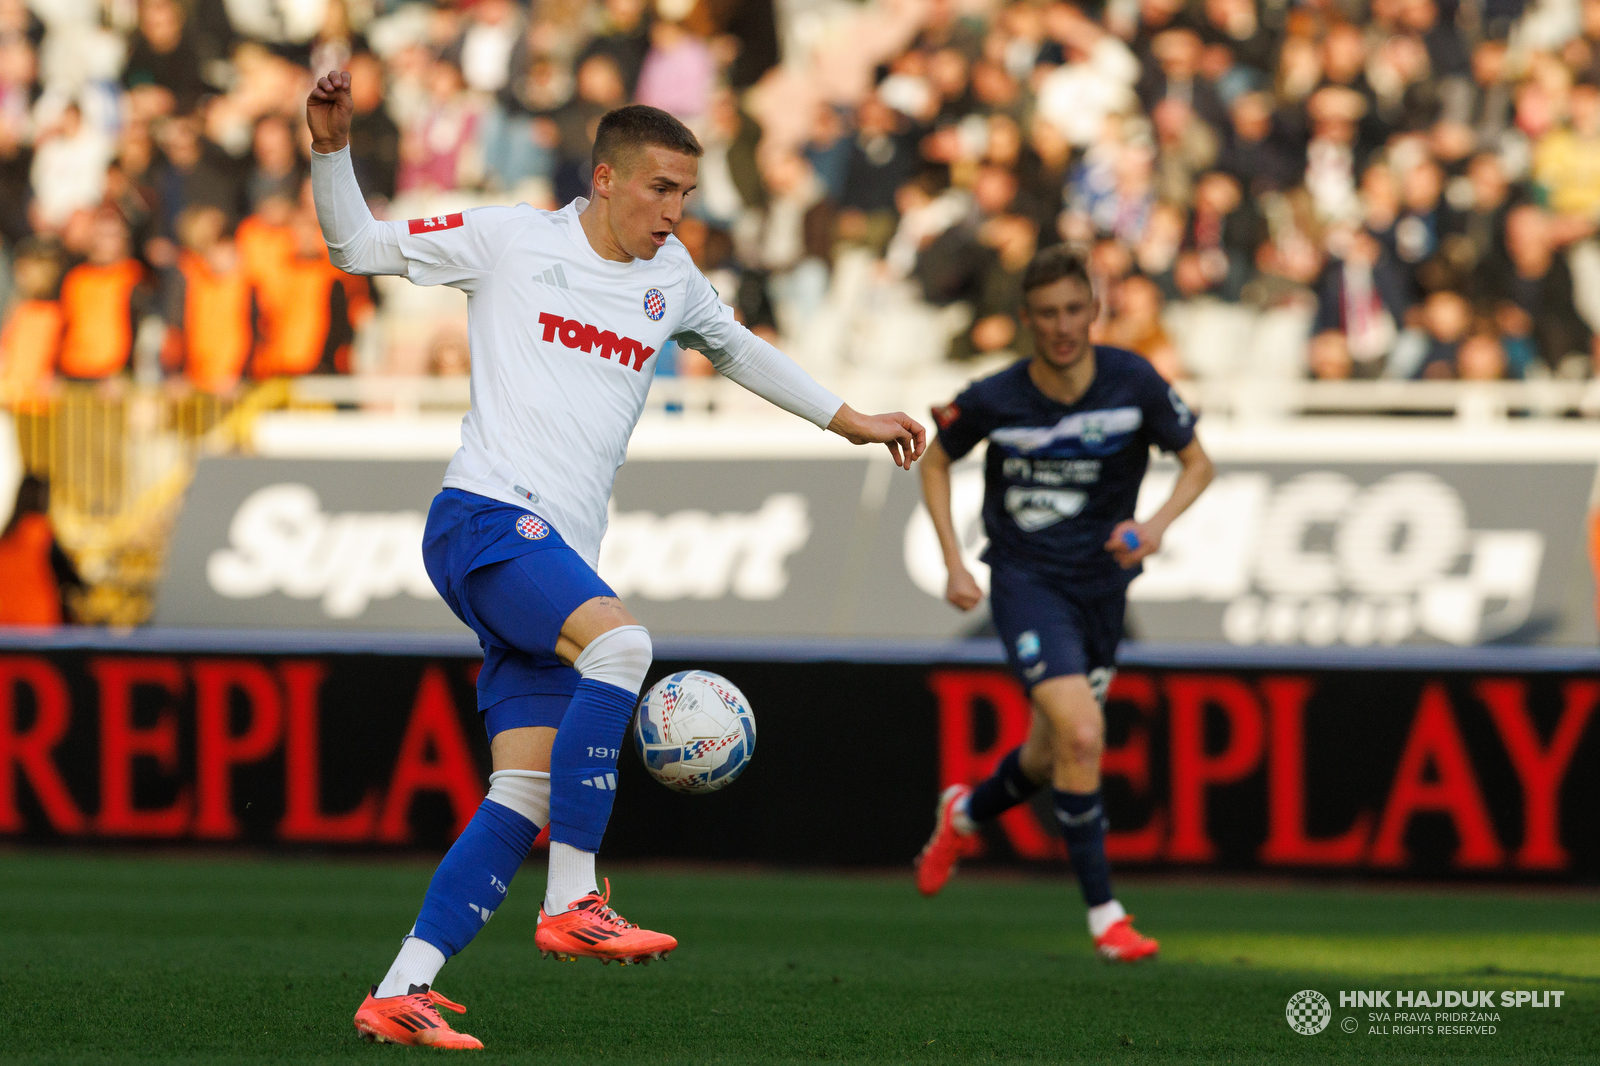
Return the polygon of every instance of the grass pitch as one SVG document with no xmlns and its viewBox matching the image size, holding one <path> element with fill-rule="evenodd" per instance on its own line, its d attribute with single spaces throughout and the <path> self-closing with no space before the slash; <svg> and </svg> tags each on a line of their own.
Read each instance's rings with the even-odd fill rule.
<svg viewBox="0 0 1600 1066">
<path fill-rule="evenodd" d="M 471 1008 L 456 1024 L 486 1041 L 479 1063 L 968 1062 L 1580 1063 L 1600 1061 L 1600 896 L 1124 882 L 1119 894 L 1164 947 L 1157 963 L 1111 968 L 1090 955 L 1075 886 L 1057 879 L 959 878 L 935 901 L 919 899 L 909 876 L 834 876 L 612 868 L 616 904 L 631 920 L 676 934 L 684 945 L 669 962 L 644 968 L 541 961 L 531 946 L 543 877 L 530 867 L 477 941 L 442 973 L 439 988 Z M 362 1044 L 349 1021 L 367 986 L 384 972 L 432 873 L 426 862 L 334 862 L 292 859 L 116 857 L 0 852 L 0 1061 L 35 1063 L 398 1063 L 443 1053 Z M 1372 1035 L 1365 1011 L 1338 1007 L 1339 990 L 1565 990 L 1560 1009 L 1501 1008 L 1494 1035 Z M 1310 987 L 1333 1000 L 1332 1025 L 1314 1037 L 1297 1035 L 1284 1020 L 1288 997 Z"/>
</svg>

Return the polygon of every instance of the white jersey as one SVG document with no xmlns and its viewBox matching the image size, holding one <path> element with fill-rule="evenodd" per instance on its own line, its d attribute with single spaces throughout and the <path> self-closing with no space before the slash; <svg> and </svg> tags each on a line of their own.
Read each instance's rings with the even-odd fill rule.
<svg viewBox="0 0 1600 1066">
<path fill-rule="evenodd" d="M 472 407 L 462 422 L 462 444 L 449 465 L 443 484 L 534 510 L 552 523 L 592 567 L 597 565 L 615 473 L 624 460 L 630 435 L 642 412 L 661 350 L 670 338 L 706 353 L 723 373 L 824 428 L 841 402 L 738 323 L 678 240 L 671 237 L 652 259 L 621 263 L 603 259 L 590 245 L 578 219 L 584 199 L 557 211 L 492 207 L 397 223 L 368 223 L 364 241 L 337 214 L 356 214 L 343 184 L 355 185 L 346 151 L 312 160 L 319 213 L 335 264 L 359 273 L 404 272 L 415 284 L 448 284 L 468 293 Z M 343 209 L 324 211 L 324 198 Z"/>
</svg>

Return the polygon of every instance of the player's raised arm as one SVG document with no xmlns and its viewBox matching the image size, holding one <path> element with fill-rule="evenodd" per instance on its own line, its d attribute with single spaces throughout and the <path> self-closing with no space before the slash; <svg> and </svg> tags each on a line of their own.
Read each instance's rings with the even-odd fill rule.
<svg viewBox="0 0 1600 1066">
<path fill-rule="evenodd" d="M 393 228 L 374 219 L 361 193 L 349 155 L 349 131 L 353 110 L 349 72 L 332 71 L 320 78 L 307 98 L 307 121 L 312 134 L 311 178 L 318 219 L 333 265 L 352 274 L 408 274 L 408 263 Z"/>
</svg>

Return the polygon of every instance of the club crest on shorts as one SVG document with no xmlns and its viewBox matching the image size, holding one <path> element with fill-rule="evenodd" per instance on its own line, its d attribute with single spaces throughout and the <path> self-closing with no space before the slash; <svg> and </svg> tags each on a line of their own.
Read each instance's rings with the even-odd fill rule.
<svg viewBox="0 0 1600 1066">
<path fill-rule="evenodd" d="M 659 321 L 664 315 L 666 306 L 664 296 L 659 289 L 651 288 L 646 293 L 644 297 L 644 309 L 648 318 L 653 321 Z"/>
<path fill-rule="evenodd" d="M 1016 649 L 1018 658 L 1024 661 L 1033 660 L 1039 656 L 1041 649 L 1040 639 L 1036 631 L 1030 630 L 1019 635 L 1016 641 Z"/>
<path fill-rule="evenodd" d="M 535 540 L 544 539 L 550 532 L 550 528 L 546 522 L 532 514 L 526 514 L 517 518 L 515 525 L 517 532 L 526 539 Z"/>
</svg>

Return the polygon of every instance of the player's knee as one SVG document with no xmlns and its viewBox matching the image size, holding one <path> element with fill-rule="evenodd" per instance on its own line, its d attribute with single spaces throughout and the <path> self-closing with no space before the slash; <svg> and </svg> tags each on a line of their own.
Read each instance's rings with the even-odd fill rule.
<svg viewBox="0 0 1600 1066">
<path fill-rule="evenodd" d="M 1057 729 L 1056 758 L 1058 762 L 1077 763 L 1098 762 L 1103 751 L 1104 741 L 1103 724 L 1097 719 L 1080 719 L 1068 723 L 1065 728 Z"/>
<path fill-rule="evenodd" d="M 621 625 L 597 636 L 584 647 L 572 664 L 583 678 L 602 682 L 637 693 L 641 688 L 653 658 L 653 646 L 648 632 L 642 625 Z"/>
</svg>

